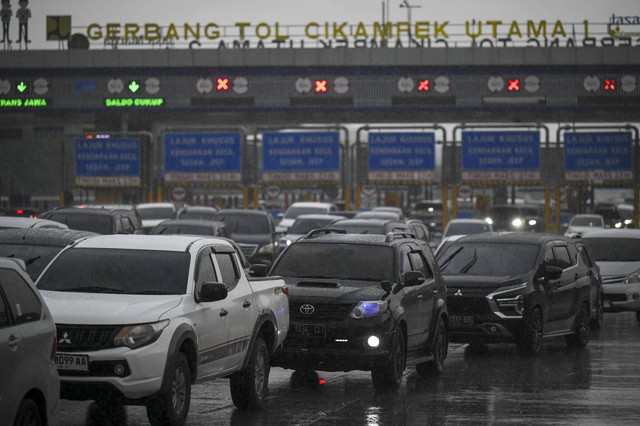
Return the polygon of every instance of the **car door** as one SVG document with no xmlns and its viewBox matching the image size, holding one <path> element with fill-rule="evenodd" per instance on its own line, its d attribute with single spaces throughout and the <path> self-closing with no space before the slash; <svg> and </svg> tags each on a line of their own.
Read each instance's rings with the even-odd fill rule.
<svg viewBox="0 0 640 426">
<path fill-rule="evenodd" d="M 426 338 L 424 337 L 423 312 L 423 301 L 425 297 L 425 283 L 416 286 L 404 287 L 402 290 L 403 294 L 402 305 L 404 309 L 407 328 L 407 345 L 408 349 L 418 347 Z M 411 260 L 411 255 L 412 249 L 407 243 L 401 247 L 401 273 L 407 272 L 415 270 Z"/>
<path fill-rule="evenodd" d="M 555 244 L 551 248 L 556 266 L 563 270 L 561 277 L 549 284 L 547 296 L 547 301 L 550 308 L 548 322 L 548 331 L 557 330 L 562 330 L 571 326 L 577 309 L 576 302 L 577 291 L 578 271 L 577 264 L 571 260 L 566 244 Z"/>
<path fill-rule="evenodd" d="M 194 296 L 196 305 L 193 315 L 193 323 L 203 325 L 196 332 L 198 336 L 198 346 L 199 376 L 203 377 L 223 371 L 228 354 L 227 350 L 228 320 L 226 307 L 227 299 L 211 302 L 199 302 L 199 297 L 202 286 L 205 282 L 220 282 L 221 278 L 217 274 L 214 264 L 212 247 L 208 246 L 200 250 L 196 259 Z"/>
<path fill-rule="evenodd" d="M 217 251 L 214 255 L 216 269 L 220 271 L 221 281 L 227 286 L 228 295 L 225 301 L 225 319 L 228 325 L 227 330 L 226 342 L 228 356 L 224 364 L 225 370 L 233 369 L 244 360 L 249 344 L 253 326 L 255 325 L 256 309 L 254 303 L 252 290 L 245 276 L 240 273 L 240 268 L 234 252 L 230 251 Z"/>
<path fill-rule="evenodd" d="M 408 254 L 414 270 L 422 272 L 425 277 L 425 282 L 420 286 L 422 289 L 418 296 L 420 303 L 420 314 L 421 318 L 418 330 L 420 337 L 416 339 L 416 345 L 421 346 L 427 342 L 431 328 L 431 322 L 435 306 L 435 300 L 434 293 L 436 289 L 435 277 L 422 250 L 417 248 Z"/>
</svg>

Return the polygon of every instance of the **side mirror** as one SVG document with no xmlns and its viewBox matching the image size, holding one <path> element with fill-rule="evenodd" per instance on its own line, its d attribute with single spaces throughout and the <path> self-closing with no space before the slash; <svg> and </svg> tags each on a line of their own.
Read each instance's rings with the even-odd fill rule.
<svg viewBox="0 0 640 426">
<path fill-rule="evenodd" d="M 227 287 L 225 284 L 217 282 L 205 282 L 202 286 L 200 294 L 200 302 L 211 302 L 226 299 L 228 292 Z"/>
<path fill-rule="evenodd" d="M 381 281 L 381 283 L 380 283 L 383 290 L 387 293 L 391 293 L 393 286 L 393 284 L 389 281 Z"/>
<path fill-rule="evenodd" d="M 266 277 L 268 273 L 268 266 L 264 264 L 253 264 L 249 269 L 249 275 L 252 277 Z"/>
<path fill-rule="evenodd" d="M 407 271 L 401 275 L 402 282 L 405 287 L 416 286 L 421 284 L 425 282 L 425 277 L 422 272 L 416 271 Z"/>
<path fill-rule="evenodd" d="M 563 270 L 557 266 L 553 266 L 549 265 L 550 266 L 546 266 L 544 271 L 545 273 L 545 277 L 550 280 L 554 280 L 558 279 L 562 276 Z"/>
</svg>

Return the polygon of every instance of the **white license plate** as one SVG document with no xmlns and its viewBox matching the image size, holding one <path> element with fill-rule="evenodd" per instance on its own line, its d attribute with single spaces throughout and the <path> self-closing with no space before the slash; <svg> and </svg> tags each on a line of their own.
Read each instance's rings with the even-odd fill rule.
<svg viewBox="0 0 640 426">
<path fill-rule="evenodd" d="M 88 371 L 88 355 L 56 354 L 54 362 L 58 370 Z"/>
</svg>

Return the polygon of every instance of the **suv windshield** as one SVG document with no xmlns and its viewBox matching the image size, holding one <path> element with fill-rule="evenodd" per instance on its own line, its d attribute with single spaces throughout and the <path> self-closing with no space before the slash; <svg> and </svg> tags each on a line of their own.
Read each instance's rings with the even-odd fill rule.
<svg viewBox="0 0 640 426">
<path fill-rule="evenodd" d="M 595 261 L 640 261 L 640 239 L 626 238 L 585 238 L 583 240 L 588 249 L 591 256 Z"/>
<path fill-rule="evenodd" d="M 385 280 L 394 281 L 393 272 L 395 268 L 393 247 L 369 245 L 320 243 L 306 244 L 291 245 L 281 256 L 270 274 L 285 277 L 310 278 L 335 278 L 353 280 L 373 281 L 377 283 Z"/>
<path fill-rule="evenodd" d="M 539 249 L 539 245 L 516 243 L 482 243 L 451 244 L 442 254 L 438 255 L 440 268 L 443 275 L 459 275 L 464 274 L 490 276 L 512 276 L 524 274 L 533 268 Z"/>
<path fill-rule="evenodd" d="M 96 293 L 155 294 L 184 294 L 186 291 L 189 262 L 190 258 L 189 253 L 148 250 L 127 250 L 92 248 L 74 248 L 62 253 L 38 281 L 38 289 L 43 290 Z"/>
<path fill-rule="evenodd" d="M 111 217 L 108 215 L 83 214 L 80 212 L 75 214 L 55 213 L 48 218 L 52 220 L 67 224 L 70 229 L 89 231 L 101 234 L 113 234 Z"/>
</svg>

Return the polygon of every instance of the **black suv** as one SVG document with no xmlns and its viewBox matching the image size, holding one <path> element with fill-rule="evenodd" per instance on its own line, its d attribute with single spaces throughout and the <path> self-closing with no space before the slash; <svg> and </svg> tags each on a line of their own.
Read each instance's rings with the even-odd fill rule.
<svg viewBox="0 0 640 426">
<path fill-rule="evenodd" d="M 100 234 L 143 234 L 142 225 L 140 220 L 134 210 L 122 208 L 98 207 L 67 207 L 45 212 L 41 217 L 45 219 L 51 220 L 66 224 L 71 229 L 81 230 L 93 232 Z"/>
<path fill-rule="evenodd" d="M 515 342 L 520 353 L 536 355 L 540 352 L 543 338 L 564 335 L 569 347 L 585 347 L 589 340 L 592 302 L 590 272 L 574 242 L 555 235 L 536 233 L 485 233 L 463 236 L 438 253 L 438 263 L 448 290 L 447 300 L 450 314 L 451 341 L 470 344 L 504 342 Z"/>
<path fill-rule="evenodd" d="M 311 232 L 285 249 L 270 271 L 270 275 L 282 276 L 288 285 L 290 297 L 290 329 L 281 349 L 274 356 L 272 365 L 295 370 L 291 383 L 296 384 L 296 377 L 318 377 L 314 370 L 329 371 L 343 371 L 358 370 L 371 371 L 374 388 L 381 390 L 392 390 L 400 387 L 405 366 L 415 366 L 421 376 L 439 373 L 443 367 L 448 345 L 448 319 L 446 300 L 446 290 L 429 246 L 424 242 L 406 234 L 392 233 L 385 235 L 346 234 L 344 230 L 320 229 Z"/>
</svg>

